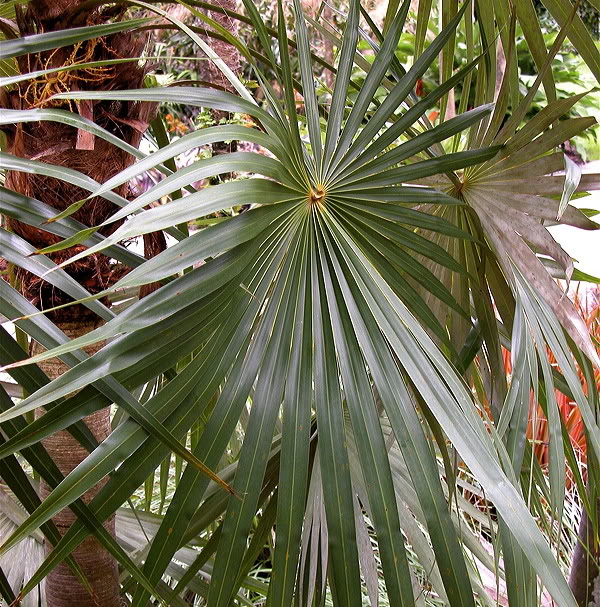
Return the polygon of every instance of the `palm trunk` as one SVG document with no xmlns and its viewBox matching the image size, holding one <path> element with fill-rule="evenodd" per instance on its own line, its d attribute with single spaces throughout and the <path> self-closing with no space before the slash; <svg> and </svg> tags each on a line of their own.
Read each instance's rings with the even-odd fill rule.
<svg viewBox="0 0 600 607">
<path fill-rule="evenodd" d="M 600 607 L 600 570 L 598 564 L 600 557 L 600 543 L 597 537 L 594 537 L 594 532 L 587 513 L 584 508 L 581 519 L 578 535 L 578 542 L 574 553 L 569 581 L 570 587 L 580 607 Z M 600 521 L 600 501 L 598 501 L 598 516 Z"/>
<path fill-rule="evenodd" d="M 79 565 L 93 592 L 93 595 L 83 587 L 66 564 L 59 564 L 45 579 L 47 603 L 48 607 L 120 607 L 120 588 L 117 563 L 93 536 L 88 536 L 72 554 Z M 89 454 L 66 430 L 56 433 L 43 441 L 43 445 L 65 477 Z M 107 438 L 111 430 L 110 417 L 110 408 L 106 407 L 85 418 L 84 421 L 99 442 Z M 96 328 L 97 324 L 92 322 L 72 322 L 58 325 L 71 338 L 76 338 Z M 52 519 L 63 535 L 78 517 L 67 507 Z M 40 364 L 50 379 L 56 379 L 69 368 L 58 359 L 51 359 Z M 82 500 L 88 504 L 105 484 L 106 478 L 83 495 Z M 104 521 L 104 528 L 115 538 L 115 515 Z M 43 500 L 53 489 L 43 481 L 40 486 L 40 496 Z M 31 354 L 38 354 L 45 349 L 33 341 Z M 85 349 L 90 356 L 98 350 L 103 344 L 97 344 Z"/>
<path fill-rule="evenodd" d="M 154 105 L 129 102 L 59 102 L 51 99 L 53 94 L 66 90 L 112 90 L 141 88 L 146 70 L 135 62 L 104 68 L 89 68 L 67 71 L 58 86 L 54 81 L 41 78 L 26 82 L 9 91 L 0 91 L 0 107 L 19 109 L 51 107 L 78 112 L 132 145 L 137 146 L 153 112 Z M 70 126 L 51 122 L 4 127 L 9 151 L 15 155 L 77 170 L 102 183 L 131 164 L 134 158 L 105 141 Z M 117 562 L 90 536 L 73 553 L 92 589 L 92 594 L 85 589 L 65 565 L 59 565 L 47 578 L 47 607 L 116 607 L 121 604 Z M 66 47 L 18 58 L 20 72 L 26 72 L 100 60 L 139 56 L 145 44 L 144 35 L 124 32 L 102 39 L 97 38 L 73 47 Z M 102 23 L 119 18 L 123 9 L 117 7 L 99 8 L 83 14 L 76 12 L 82 0 L 31 0 L 23 13 L 17 5 L 17 22 L 22 36 Z M 87 196 L 88 192 L 57 179 L 32 174 L 9 172 L 6 179 L 6 187 L 42 201 L 60 211 Z M 93 295 L 112 285 L 127 269 L 113 265 L 108 257 L 100 254 L 90 256 L 67 267 L 66 271 Z M 72 300 L 40 278 L 16 267 L 15 272 L 24 296 L 41 309 L 47 309 Z M 88 454 L 68 432 L 60 432 L 45 440 L 43 444 L 64 475 L 70 473 Z M 84 334 L 97 325 L 97 317 L 82 305 L 75 305 L 47 315 L 72 338 Z M 99 225 L 118 209 L 105 199 L 93 199 L 76 212 L 74 218 L 88 226 Z M 14 220 L 8 220 L 9 228 L 37 248 L 42 248 L 61 240 L 48 232 Z M 110 434 L 110 417 L 108 407 L 84 420 L 100 442 Z M 67 508 L 52 519 L 63 534 L 77 517 Z M 42 367 L 50 378 L 56 378 L 67 369 L 59 360 L 50 360 Z M 58 264 L 85 247 L 78 246 L 48 256 Z M 88 503 L 103 486 L 102 481 L 82 497 Z M 114 516 L 105 522 L 106 529 L 115 536 Z M 106 235 L 114 231 L 119 224 L 112 224 L 100 232 Z M 46 497 L 51 489 L 42 482 L 41 497 Z M 128 185 L 117 189 L 122 196 L 128 196 Z"/>
</svg>

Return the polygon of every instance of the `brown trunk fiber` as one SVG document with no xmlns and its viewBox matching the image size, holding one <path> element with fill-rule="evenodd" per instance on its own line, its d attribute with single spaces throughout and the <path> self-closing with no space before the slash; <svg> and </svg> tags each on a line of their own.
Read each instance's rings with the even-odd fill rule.
<svg viewBox="0 0 600 607">
<path fill-rule="evenodd" d="M 600 557 L 600 543 L 598 538 L 594 536 L 593 527 L 590 523 L 587 513 L 584 508 L 578 533 L 578 542 L 574 553 L 569 581 L 569 585 L 580 607 L 600 607 L 600 570 L 598 564 Z M 600 501 L 598 501 L 598 516 L 600 521 Z"/>
<path fill-rule="evenodd" d="M 111 66 L 86 68 L 62 72 L 60 77 L 44 76 L 21 83 L 12 89 L 0 91 L 0 107 L 15 109 L 46 108 L 70 110 L 94 122 L 133 146 L 137 146 L 151 118 L 155 105 L 135 102 L 54 100 L 53 95 L 61 92 L 83 90 L 117 90 L 142 88 L 148 66 L 132 62 Z M 17 156 L 77 170 L 102 183 L 135 161 L 131 155 L 85 131 L 54 122 L 40 122 L 4 126 L 9 152 Z M 18 58 L 18 68 L 23 73 L 89 62 L 141 56 L 146 42 L 145 34 L 125 32 Z M 100 8 L 78 14 L 79 0 L 31 0 L 25 12 L 17 11 L 17 22 L 22 36 L 62 30 L 77 26 L 95 25 L 120 19 L 123 9 L 116 7 Z M 59 211 L 88 196 L 89 192 L 57 179 L 23 172 L 9 171 L 4 185 L 15 191 L 40 200 Z M 108 257 L 98 254 L 89 256 L 69 266 L 67 272 L 93 295 L 117 281 L 126 269 L 111 262 Z M 66 303 L 71 299 L 45 281 L 17 267 L 16 273 L 24 295 L 36 306 L 45 309 Z M 99 225 L 119 208 L 103 198 L 94 198 L 81 207 L 72 217 L 88 226 Z M 9 218 L 7 227 L 39 249 L 58 242 L 59 238 L 43 230 Z M 49 314 L 52 319 L 60 322 L 95 317 L 83 305 Z M 47 255 L 57 264 L 86 248 L 79 246 Z M 112 233 L 120 224 L 116 222 L 100 228 L 99 233 L 106 235 Z M 122 196 L 129 197 L 129 185 L 125 184 L 115 190 Z"/>
<path fill-rule="evenodd" d="M 81 568 L 93 592 L 91 595 L 81 584 L 66 564 L 61 564 L 52 571 L 45 580 L 48 607 L 120 607 L 120 588 L 117 565 L 114 559 L 93 536 L 89 536 L 72 554 Z M 43 445 L 64 476 L 74 470 L 89 454 L 67 431 L 60 431 L 44 440 Z M 110 408 L 106 407 L 85 418 L 85 422 L 100 443 L 110 434 Z M 72 339 L 95 329 L 97 324 L 91 323 L 68 323 L 58 325 Z M 51 380 L 65 373 L 68 367 L 58 359 L 51 359 L 39 364 Z M 52 520 L 63 535 L 77 518 L 73 512 L 67 508 L 56 515 Z M 105 484 L 106 478 L 82 496 L 84 502 L 89 503 Z M 115 533 L 115 519 L 114 515 L 104 522 L 105 529 L 114 537 Z M 40 486 L 40 498 L 45 499 L 52 489 L 43 481 Z M 89 356 L 98 351 L 103 344 L 95 344 L 85 349 Z M 45 349 L 34 341 L 32 347 L 32 354 L 38 354 Z"/>
</svg>

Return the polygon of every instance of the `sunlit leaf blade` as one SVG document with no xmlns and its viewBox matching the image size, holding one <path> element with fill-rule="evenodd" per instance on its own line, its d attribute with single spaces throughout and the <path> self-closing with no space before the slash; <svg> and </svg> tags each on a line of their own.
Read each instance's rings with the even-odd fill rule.
<svg viewBox="0 0 600 607">
<path fill-rule="evenodd" d="M 561 219 L 569 203 L 570 198 L 578 186 L 581 178 L 581 167 L 565 155 L 564 157 L 565 161 L 565 186 L 561 198 L 557 215 L 557 220 Z"/>
<path fill-rule="evenodd" d="M 435 465 L 420 429 L 418 420 L 407 391 L 387 348 L 376 330 L 374 320 L 364 307 L 360 310 L 360 302 L 350 292 L 351 287 L 345 280 L 341 285 L 344 292 L 344 300 L 348 302 L 351 318 L 383 402 L 412 475 L 428 521 L 435 551 L 441 562 L 453 562 L 459 553 L 459 549 L 439 485 L 436 478 Z M 456 579 L 451 579 L 455 573 L 452 567 L 441 567 L 442 575 L 446 578 L 445 587 L 453 605 L 454 597 L 463 596 L 459 604 L 465 604 L 471 593 L 460 581 L 461 575 Z M 429 486 L 416 479 L 431 479 Z M 342 268 L 338 266 L 338 272 L 341 277 Z M 445 551 L 455 552 L 453 557 Z"/>
<path fill-rule="evenodd" d="M 319 433 L 319 451 L 322 475 L 324 479 L 323 491 L 331 559 L 331 577 L 335 600 L 341 604 L 352 606 L 360 605 L 360 582 L 358 557 L 356 544 L 352 490 L 348 467 L 348 455 L 344 447 L 346 443 L 342 407 L 342 400 L 339 388 L 337 362 L 333 356 L 327 356 L 326 352 L 334 352 L 333 337 L 326 301 L 322 263 L 319 258 L 322 247 L 322 238 L 318 233 L 312 235 L 310 252 L 312 299 L 313 304 L 312 323 L 314 330 L 314 361 L 315 407 L 317 411 L 317 426 Z"/>
<path fill-rule="evenodd" d="M 351 114 L 344 130 L 346 141 L 341 140 L 338 156 L 334 161 L 339 162 L 343 153 L 348 150 L 347 156 L 336 169 L 336 174 L 361 153 L 366 145 L 371 144 L 373 139 L 389 118 L 409 95 L 417 80 L 422 75 L 454 30 L 468 3 L 464 4 L 457 16 L 428 48 L 425 54 L 418 59 L 413 66 L 395 86 L 386 99 L 371 118 L 365 129 L 358 135 L 352 144 L 351 139 L 355 135 L 358 125 L 353 124 Z M 375 140 L 375 145 L 380 151 L 400 134 L 399 127 L 391 128 L 390 132 Z M 452 81 L 448 81 L 448 85 L 441 85 L 439 89 L 430 94 L 429 101 L 423 100 L 419 102 L 422 106 L 437 99 L 452 86 Z M 400 28 L 405 18 L 409 7 L 406 1 L 403 9 L 400 10 L 394 22 Z M 363 105 L 363 116 L 375 90 L 371 90 L 371 98 L 364 94 Z M 407 119 L 418 113 L 417 104 L 406 113 Z M 464 72 L 460 73 L 455 77 L 458 82 L 476 63 L 472 63 Z M 371 77 L 375 86 L 380 85 L 375 76 L 380 76 L 374 71 Z M 360 117 L 358 109 L 354 116 Z M 387 144 L 381 141 L 386 138 Z"/>
<path fill-rule="evenodd" d="M 255 118 L 265 127 L 268 132 L 278 137 L 280 145 L 287 139 L 282 125 L 265 110 L 256 105 L 227 92 L 208 88 L 176 87 L 162 87 L 123 91 L 82 91 L 60 94 L 55 96 L 56 99 L 92 99 L 167 102 L 178 103 L 208 107 L 225 111 L 246 113 Z"/>
<path fill-rule="evenodd" d="M 297 298 L 298 280 L 300 257 L 297 253 L 302 230 L 298 229 L 298 235 L 290 244 L 285 256 L 281 273 L 274 287 L 273 295 L 269 301 L 269 307 L 275 308 L 277 312 L 273 319 L 274 324 L 282 326 L 283 330 L 273 333 L 265 350 L 253 397 L 253 405 L 247 428 L 247 433 L 240 454 L 240 461 L 236 475 L 235 489 L 243 496 L 241 502 L 230 499 L 221 537 L 229 539 L 216 551 L 214 575 L 208 598 L 217 606 L 224 607 L 230 604 L 243 554 L 242 550 L 256 509 L 256 502 L 263 485 L 263 478 L 275 423 L 284 391 L 285 371 L 288 367 L 289 343 L 296 309 L 293 303 Z"/>
<path fill-rule="evenodd" d="M 337 145 L 346 107 L 348 88 L 353 66 L 353 57 L 356 51 L 358 41 L 359 5 L 359 0 L 351 0 L 350 9 L 345 26 L 349 32 L 342 37 L 342 46 L 339 55 L 338 71 L 332 98 L 329 118 L 327 126 L 324 154 L 324 163 L 328 164 Z"/>
<path fill-rule="evenodd" d="M 60 31 L 47 32 L 26 37 L 0 41 L 0 56 L 5 59 L 62 47 L 101 36 L 105 36 L 132 29 L 149 24 L 151 19 L 144 18 L 92 26 L 87 26 Z"/>
<path fill-rule="evenodd" d="M 312 307 L 311 303 L 312 291 L 307 266 L 308 248 L 305 240 L 299 278 L 299 287 L 296 305 L 297 312 L 291 347 L 289 373 L 286 383 L 282 406 L 283 424 L 279 486 L 280 490 L 276 523 L 278 531 L 275 545 L 272 581 L 269 588 L 268 600 L 270 605 L 275 605 L 291 603 L 294 591 L 295 578 L 300 554 L 300 541 L 304 514 L 295 504 L 303 504 L 306 500 L 311 424 L 312 338 L 311 321 Z"/>
<path fill-rule="evenodd" d="M 281 0 L 278 0 L 278 35 L 280 62 L 280 67 L 283 78 L 283 87 L 285 107 L 287 112 L 294 150 L 295 160 L 302 173 L 303 168 L 303 158 L 307 153 L 301 141 L 298 123 L 298 118 L 291 62 L 289 50 L 289 42 L 285 14 Z M 252 6 L 251 12 L 257 12 L 255 7 Z M 245 4 L 251 4 L 248 0 Z M 257 17 L 262 24 L 262 20 Z M 268 44 L 263 41 L 263 45 Z"/>
<path fill-rule="evenodd" d="M 380 155 L 374 160 L 364 165 L 357 171 L 350 173 L 346 170 L 344 178 L 336 183 L 340 185 L 378 173 L 395 165 L 452 136 L 464 130 L 479 121 L 492 110 L 493 104 L 488 104 L 460 115 L 432 129 L 420 134 L 390 151 Z"/>
<path fill-rule="evenodd" d="M 322 165 L 322 143 L 320 118 L 315 88 L 315 79 L 312 67 L 310 45 L 305 17 L 299 0 L 294 0 L 296 24 L 296 33 L 298 44 L 297 51 L 300 68 L 303 95 L 311 146 L 314 157 L 314 166 L 313 173 L 317 180 L 321 181 Z"/>
<path fill-rule="evenodd" d="M 230 207 L 233 196 L 239 204 L 257 204 L 280 203 L 299 199 L 300 193 L 270 180 L 256 178 L 242 182 L 226 182 L 213 187 L 201 190 L 184 198 L 172 201 L 167 205 L 151 208 L 128 219 L 101 243 L 71 257 L 61 265 L 66 265 L 104 249 L 125 239 L 165 229 Z"/>
<path fill-rule="evenodd" d="M 412 603 L 412 590 L 405 549 L 401 532 L 389 463 L 385 454 L 386 449 L 370 384 L 350 317 L 345 310 L 338 308 L 338 302 L 342 302 L 341 292 L 334 283 L 327 262 L 323 258 L 322 265 L 328 310 L 332 321 L 332 330 L 348 407 L 367 489 L 373 522 L 376 530 L 389 599 L 401 605 Z"/>
<path fill-rule="evenodd" d="M 520 496 L 506 479 L 499 465 L 489 460 L 489 466 L 484 470 L 481 466 L 483 455 L 490 452 L 489 438 L 485 436 L 481 422 L 471 415 L 475 412 L 465 407 L 461 412 L 472 420 L 470 425 L 451 424 L 445 413 L 436 407 L 435 414 L 460 452 L 462 443 L 465 449 L 462 454 L 468 464 L 476 473 L 489 495 L 499 494 L 494 500 L 500 512 L 506 511 L 510 519 L 520 522 L 511 529 L 515 537 L 529 553 L 530 560 L 536 563 L 536 570 L 555 597 L 560 597 L 565 605 L 573 605 L 572 596 L 543 537 L 537 528 Z M 387 338 L 402 363 L 407 366 L 407 371 L 429 404 L 443 404 L 435 394 L 433 386 L 434 378 L 423 375 L 420 369 L 424 369 L 425 353 L 408 340 L 400 323 L 386 324 L 385 320 L 401 313 L 404 307 L 378 275 L 367 270 L 369 264 L 359 261 L 360 257 L 349 244 L 346 249 L 347 253 L 357 257 L 357 261 L 352 270 L 365 296 L 374 310 Z M 450 370 L 448 366 L 429 344 L 429 340 L 417 323 L 409 322 L 413 336 L 419 340 L 421 348 L 425 348 L 428 356 L 432 356 L 431 361 L 437 368 Z M 446 379 L 452 379 L 450 388 L 459 399 L 468 398 L 464 388 L 449 374 Z M 375 294 L 367 285 L 378 286 L 391 304 L 376 304 Z M 472 436 L 463 443 L 462 432 L 466 432 Z M 403 314 L 404 323 L 411 318 Z M 479 444 L 478 448 L 473 450 L 473 444 Z"/>
<path fill-rule="evenodd" d="M 193 42 L 201 48 L 204 53 L 216 66 L 222 73 L 241 97 L 250 103 L 256 103 L 247 89 L 233 72 L 224 60 L 211 48 L 209 44 L 198 35 L 187 25 L 172 14 L 152 4 L 146 3 L 139 0 L 131 0 L 133 4 L 137 5 L 155 13 L 170 21 L 189 36 Z"/>
<path fill-rule="evenodd" d="M 390 26 L 387 37 L 375 59 L 344 126 L 327 170 L 327 177 L 331 176 L 332 170 L 339 162 L 342 156 L 348 149 L 371 103 L 376 90 L 379 86 L 388 69 L 400 35 L 406 19 L 410 5 L 409 1 L 405 0 Z M 378 110 L 382 113 L 387 112 L 386 119 L 391 113 L 389 108 Z M 398 101 L 407 95 L 404 94 Z M 396 110 L 397 105 L 391 109 Z"/>
<path fill-rule="evenodd" d="M 101 186 L 93 191 L 92 196 L 96 196 L 109 191 L 153 168 L 158 164 L 194 148 L 204 145 L 229 140 L 249 141 L 269 149 L 275 153 L 279 151 L 276 141 L 257 129 L 243 127 L 236 125 L 219 125 L 190 133 L 162 148 L 135 164 L 114 176 Z M 188 184 L 193 180 L 187 180 Z M 113 221 L 120 217 L 116 216 Z M 218 159 L 222 161 L 227 159 Z"/>
<path fill-rule="evenodd" d="M 145 154 L 105 129 L 99 126 L 92 121 L 74 113 L 58 109 L 38 109 L 22 110 L 0 109 L 0 124 L 14 124 L 30 122 L 49 121 L 75 126 L 79 129 L 85 130 L 97 136 L 102 138 L 136 157 L 143 158 Z"/>
</svg>

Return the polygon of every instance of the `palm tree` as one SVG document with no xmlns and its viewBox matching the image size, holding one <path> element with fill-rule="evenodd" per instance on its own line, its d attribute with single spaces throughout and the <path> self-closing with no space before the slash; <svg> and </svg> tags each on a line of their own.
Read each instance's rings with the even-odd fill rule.
<svg viewBox="0 0 600 607">
<path fill-rule="evenodd" d="M 28 111 L 73 111 L 83 118 L 104 127 L 132 146 L 137 146 L 153 108 L 152 104 L 134 103 L 57 102 L 51 98 L 55 93 L 82 88 L 100 90 L 117 90 L 142 86 L 145 69 L 137 64 L 110 64 L 112 60 L 139 56 L 145 44 L 144 36 L 119 31 L 113 35 L 92 37 L 69 44 L 19 56 L 16 64 L 20 73 L 74 66 L 108 60 L 110 65 L 89 66 L 30 79 L 2 92 L 1 104 L 5 108 Z M 37 122 L 9 125 L 5 128 L 8 152 L 19 158 L 44 162 L 68 170 L 77 170 L 95 183 L 102 183 L 134 162 L 134 156 L 67 122 Z M 120 605 L 117 560 L 91 536 L 73 554 L 93 593 L 79 582 L 68 565 L 62 563 L 46 579 L 46 594 L 49 607 L 65 605 Z M 79 26 L 92 27 L 121 16 L 122 11 L 80 10 L 81 1 L 63 0 L 55 2 L 31 2 L 22 13 L 18 4 L 13 6 L 19 36 L 33 36 Z M 64 210 L 86 194 L 78 184 L 66 183 L 59 176 L 11 171 L 6 174 L 5 187 L 17 193 L 37 198 L 56 213 Z M 13 281 L 28 301 L 44 310 L 73 300 L 73 295 L 36 276 L 17 263 Z M 80 285 L 90 293 L 97 293 L 116 281 L 120 272 L 105 255 L 91 257 L 69 268 L 69 280 Z M 56 466 L 58 475 L 68 475 L 89 454 L 89 447 L 81 445 L 77 436 L 64 430 L 43 441 L 44 448 Z M 57 327 L 70 339 L 84 335 L 111 316 L 103 304 L 103 315 L 80 304 L 49 314 Z M 8 216 L 5 237 L 10 245 L 18 242 L 32 250 L 46 247 L 62 240 L 38 224 L 33 225 Z M 74 219 L 86 225 L 92 225 L 109 217 L 118 207 L 105 199 L 94 199 L 73 214 Z M 104 408 L 84 418 L 81 429 L 96 445 L 110 434 L 110 408 Z M 51 380 L 61 375 L 69 366 L 57 359 L 50 359 L 41 366 L 41 371 Z M 72 510 L 64 509 L 52 519 L 62 535 L 77 517 Z M 59 264 L 84 248 L 76 246 L 47 257 Z M 83 502 L 89 502 L 105 484 L 105 479 L 82 495 Z M 43 481 L 40 486 L 40 496 L 43 500 L 57 484 Z M 104 523 L 107 532 L 114 537 L 116 520 L 111 516 Z M 45 349 L 33 341 L 30 353 L 40 352 Z M 129 186 L 125 185 L 118 189 L 120 196 L 127 196 Z M 86 352 L 91 354 L 99 349 L 98 345 Z M 101 233 L 110 234 L 112 227 Z"/>
<path fill-rule="evenodd" d="M 510 605 L 537 606 L 543 587 L 560 607 L 576 605 L 561 564 L 566 458 L 589 513 L 594 480 L 587 493 L 553 397 L 557 385 L 578 403 L 586 428 L 590 458 L 600 454 L 597 393 L 583 391 L 574 361 L 590 386 L 598 358 L 583 322 L 543 264 L 577 278 L 571 259 L 552 238 L 545 225 L 558 221 L 593 230 L 598 226 L 568 202 L 573 192 L 598 183 L 567 164 L 567 176 L 554 175 L 566 162 L 556 146 L 593 125 L 593 118 L 561 119 L 578 99 L 555 100 L 550 65 L 567 34 L 595 71 L 600 63 L 572 11 L 561 17 L 563 28 L 551 50 L 541 47 L 524 2 L 515 16 L 481 2 L 444 15 L 442 32 L 425 47 L 426 28 L 417 26 L 415 60 L 407 71 L 394 55 L 411 5 L 391 3 L 382 33 L 352 1 L 343 33 L 335 43 L 340 52 L 330 99 L 315 87 L 314 68 L 324 60 L 311 53 L 308 27 L 299 0 L 294 1 L 295 39 L 289 41 L 283 5 L 278 3 L 278 31 L 266 28 L 252 1 L 246 1 L 246 15 L 227 14 L 252 25 L 261 49 L 250 49 L 191 3 L 193 12 L 219 36 L 234 45 L 253 69 L 267 102 L 262 108 L 223 61 L 212 54 L 198 28 L 167 17 L 213 58 L 236 94 L 198 86 L 65 92 L 53 97 L 68 102 L 185 104 L 252 116 L 253 126 L 220 125 L 191 132 L 144 158 L 106 130 L 69 114 L 71 123 L 141 158 L 99 185 L 85 180 L 80 171 L 62 175 L 89 190 L 86 200 L 103 198 L 124 207 L 86 229 L 67 212 L 58 216 L 32 195 L 12 194 L 1 212 L 33 224 L 56 215 L 47 228 L 64 240 L 29 257 L 15 254 L 10 260 L 76 293 L 63 270 L 103 253 L 133 269 L 84 303 L 106 314 L 96 298 L 131 293 L 144 285 L 161 281 L 161 288 L 126 307 L 87 335 L 68 340 L 3 282 L 0 312 L 50 350 L 20 361 L 11 336 L 3 336 L 2 362 L 31 395 L 0 414 L 8 440 L 0 448 L 3 465 L 16 477 L 22 469 L 12 455 L 19 451 L 44 477 L 49 471 L 35 459 L 41 442 L 58 430 L 81 431 L 81 419 L 115 401 L 120 412 L 114 431 L 37 506 L 0 549 L 9 550 L 71 503 L 78 517 L 22 591 L 25 595 L 93 532 L 122 565 L 123 589 L 135 607 L 154 599 L 179 606 L 188 590 L 217 607 L 263 601 L 272 606 L 322 604 L 329 596 L 335 605 L 359 607 L 364 589 L 374 603 L 383 583 L 389 605 L 422 605 L 426 594 L 450 605 L 490 604 L 480 571 L 503 572 Z M 120 508 L 174 451 L 188 461 L 163 516 Z M 478 36 L 469 37 L 467 62 L 455 72 L 447 60 L 441 84 L 420 100 L 414 86 L 441 53 L 451 53 L 462 21 L 477 26 Z M 543 407 L 550 429 L 548 474 L 540 469 L 525 438 L 531 390 Z M 173 173 L 170 159 L 197 146 L 232 140 L 251 142 L 269 153 L 236 152 L 203 159 Z M 541 74 L 523 97 L 519 91 L 514 43 L 517 17 L 526 33 Z M 150 260 L 137 259 L 119 243 L 163 229 L 179 241 Z M 154 167 L 166 178 L 129 202 L 116 189 Z M 37 363 L 60 356 L 72 367 L 48 384 L 31 380 Z M 432 124 L 427 114 L 459 87 L 463 90 L 455 118 Z M 13 171 L 52 172 L 52 163 L 3 155 Z M 495 86 L 495 27 L 500 29 L 507 65 L 499 92 Z M 193 182 L 224 172 L 251 175 L 194 192 Z M 100 523 L 118 511 L 123 530 L 119 546 L 102 532 Z M 46 256 L 83 243 L 87 246 L 47 274 Z M 19 56 L 47 38 L 2 42 L 6 56 Z M 542 82 L 549 102 L 543 111 L 522 124 Z M 514 372 L 509 384 L 504 374 L 501 345 L 510 348 Z M 108 481 L 85 507 L 75 501 L 109 474 Z M 43 118 L 29 110 L 10 113 L 11 123 Z M 263 69 L 274 70 L 283 86 L 279 97 Z M 186 222 L 200 218 L 207 226 L 187 236 Z M 374 51 L 372 64 L 359 49 L 360 37 Z M 47 412 L 28 424 L 23 416 L 42 406 Z M 97 353 L 86 359 L 80 349 L 106 342 Z M 10 486 L 24 506 L 28 499 L 13 481 Z M 261 561 L 270 577 L 251 575 Z M 548 347 L 559 367 L 548 364 Z M 60 118 L 46 109 L 45 121 Z M 168 196 L 168 204 L 147 206 Z"/>
</svg>

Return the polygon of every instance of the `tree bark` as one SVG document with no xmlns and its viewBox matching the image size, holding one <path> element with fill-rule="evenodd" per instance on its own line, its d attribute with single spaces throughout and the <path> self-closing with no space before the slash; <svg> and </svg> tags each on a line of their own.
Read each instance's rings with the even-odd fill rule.
<svg viewBox="0 0 600 607">
<path fill-rule="evenodd" d="M 600 542 L 598 537 L 594 537 L 593 528 L 585 508 L 582 513 L 578 535 L 578 543 L 575 549 L 569 579 L 569 585 L 574 595 L 579 607 L 600 607 L 600 572 L 598 564 L 600 557 Z M 597 504 L 599 521 L 600 519 L 600 499 Z"/>
<path fill-rule="evenodd" d="M 91 587 L 93 594 L 86 590 L 65 563 L 59 564 L 45 579 L 47 603 L 48 607 L 117 607 L 121 606 L 119 577 L 117 564 L 114 559 L 93 536 L 89 536 L 72 553 Z M 42 441 L 45 448 L 64 476 L 75 469 L 89 454 L 67 431 L 60 431 Z M 105 440 L 111 432 L 110 408 L 108 407 L 94 413 L 83 420 L 99 442 Z M 97 327 L 97 323 L 72 322 L 63 324 L 59 323 L 59 327 L 72 339 L 85 334 Z M 68 366 L 58 359 L 50 359 L 39 364 L 42 369 L 50 379 L 55 379 L 68 370 Z M 51 519 L 63 535 L 78 517 L 67 507 Z M 83 495 L 82 500 L 88 504 L 106 483 L 104 479 Z M 106 530 L 115 538 L 115 516 L 113 515 L 103 523 Z M 44 482 L 40 483 L 40 496 L 43 501 L 53 490 Z M 84 349 L 91 356 L 103 346 L 102 342 Z M 46 350 L 36 342 L 32 342 L 32 356 Z M 47 550 L 51 552 L 51 546 L 47 546 Z"/>
<path fill-rule="evenodd" d="M 83 101 L 79 103 L 51 99 L 55 93 L 77 90 L 116 90 L 141 88 L 147 67 L 136 62 L 104 67 L 65 71 L 60 79 L 40 77 L 20 84 L 10 90 L 0 91 L 0 107 L 15 109 L 48 108 L 69 110 L 95 122 L 131 145 L 137 146 L 154 110 L 155 105 L 132 102 Z M 77 170 L 102 183 L 131 164 L 135 158 L 105 141 L 71 126 L 50 122 L 39 122 L 4 127 L 9 151 L 17 156 Z M 121 604 L 117 562 L 90 536 L 73 553 L 91 586 L 92 594 L 82 586 L 66 565 L 60 565 L 46 578 L 48 607 L 117 607 Z M 18 58 L 21 73 L 94 61 L 140 56 L 146 43 L 144 35 L 125 32 Z M 84 13 L 77 12 L 82 0 L 31 0 L 23 11 L 17 6 L 17 23 L 22 36 L 119 20 L 125 9 L 118 6 L 96 8 Z M 27 173 L 9 172 L 5 184 L 7 188 L 37 199 L 60 211 L 88 195 L 87 191 L 57 179 Z M 112 263 L 108 257 L 98 253 L 67 266 L 66 271 L 93 295 L 113 284 L 127 270 Z M 42 279 L 16 266 L 15 271 L 23 295 L 42 310 L 72 301 L 68 296 Z M 42 442 L 64 475 L 69 474 L 89 453 L 67 432 L 59 432 Z M 97 316 L 81 304 L 47 314 L 70 337 L 82 335 L 97 326 Z M 85 204 L 73 217 L 88 226 L 99 225 L 117 210 L 116 205 L 97 197 Z M 57 242 L 59 238 L 39 228 L 9 219 L 8 227 L 38 249 Z M 110 412 L 107 407 L 84 420 L 100 442 L 110 434 Z M 77 517 L 67 508 L 52 519 L 63 534 Z M 68 369 L 59 360 L 51 360 L 42 367 L 52 380 Z M 47 255 L 58 264 L 86 247 L 78 246 Z M 104 486 L 102 481 L 82 497 L 88 503 Z M 113 517 L 105 521 L 105 528 L 114 536 L 115 522 Z M 114 223 L 99 231 L 106 235 L 115 230 L 119 224 Z M 42 482 L 40 492 L 43 500 L 49 493 L 50 488 Z M 128 184 L 115 190 L 122 196 L 129 195 Z M 42 347 L 33 343 L 34 354 Z"/>
</svg>

